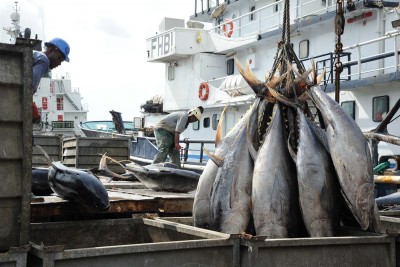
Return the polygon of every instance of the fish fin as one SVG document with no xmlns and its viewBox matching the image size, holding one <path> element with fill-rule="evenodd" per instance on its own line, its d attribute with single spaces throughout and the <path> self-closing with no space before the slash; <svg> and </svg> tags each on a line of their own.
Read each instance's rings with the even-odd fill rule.
<svg viewBox="0 0 400 267">
<path fill-rule="evenodd" d="M 288 148 L 289 154 L 290 154 L 292 158 L 295 163 L 297 162 L 297 155 L 295 151 L 293 149 L 290 144 L 290 137 L 291 139 L 292 132 L 290 132 L 288 136 L 287 146 Z"/>
<path fill-rule="evenodd" d="M 260 102 L 260 98 L 257 98 L 252 109 L 252 113 L 247 123 L 246 128 L 246 140 L 249 152 L 253 161 L 255 161 L 257 157 L 257 152 L 254 145 L 253 141 L 253 137 L 254 131 L 252 134 L 252 130 L 254 126 L 255 125 L 251 123 L 255 121 L 252 118 L 258 114 L 258 107 Z"/>
<path fill-rule="evenodd" d="M 102 171 L 103 173 L 108 175 L 111 176 L 111 181 L 112 179 L 112 178 L 127 179 L 127 178 L 112 171 L 108 168 L 107 163 L 107 159 L 111 159 L 110 160 L 119 164 L 123 167 L 126 172 L 125 166 L 124 166 L 117 161 L 107 156 L 106 157 L 106 152 L 102 157 L 99 164 L 99 171 Z"/>
<path fill-rule="evenodd" d="M 222 111 L 221 114 L 218 124 L 216 132 L 215 143 L 215 147 L 217 147 L 220 142 L 222 138 L 221 136 L 222 134 L 221 135 L 222 124 L 226 111 L 226 110 L 228 106 L 226 105 Z"/>
<path fill-rule="evenodd" d="M 235 64 L 239 72 L 248 84 L 256 94 L 261 94 L 266 89 L 264 83 L 258 80 L 251 70 L 250 66 L 248 61 L 246 61 L 246 70 L 244 70 L 239 61 L 236 57 L 234 58 Z"/>
<path fill-rule="evenodd" d="M 223 158 L 219 157 L 220 156 L 215 155 L 210 152 L 203 146 L 203 149 L 207 156 L 219 167 L 221 167 L 223 164 Z"/>
<path fill-rule="evenodd" d="M 314 58 L 310 59 L 312 70 L 312 74 L 311 72 L 312 78 L 312 82 L 315 84 L 317 84 L 317 76 L 315 63 L 313 59 Z"/>
<path fill-rule="evenodd" d="M 46 159 L 46 161 L 49 165 L 53 165 L 52 164 L 53 161 L 43 148 L 39 145 L 35 145 L 40 151 L 41 149 L 41 151 L 44 155 Z"/>
<path fill-rule="evenodd" d="M 322 80 L 325 74 L 326 70 L 324 67 L 322 73 L 318 76 L 316 80 L 316 84 L 320 84 L 320 83 Z"/>
</svg>

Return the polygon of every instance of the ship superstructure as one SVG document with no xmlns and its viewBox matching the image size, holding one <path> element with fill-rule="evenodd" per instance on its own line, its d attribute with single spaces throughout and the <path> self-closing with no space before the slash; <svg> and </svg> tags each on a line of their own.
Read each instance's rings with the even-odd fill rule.
<svg viewBox="0 0 400 267">
<path fill-rule="evenodd" d="M 243 66 L 247 60 L 252 71 L 261 81 L 265 80 L 266 73 L 271 69 L 276 55 L 278 44 L 282 39 L 282 28 L 284 5 L 285 1 L 251 0 L 240 0 L 236 1 L 195 1 L 195 12 L 188 21 L 165 18 L 160 26 L 160 33 L 147 39 L 148 62 L 160 62 L 165 64 L 164 111 L 187 110 L 194 106 L 202 105 L 206 110 L 201 122 L 183 133 L 185 138 L 201 139 L 213 139 L 222 108 L 229 105 L 224 121 L 224 132 L 228 132 L 249 107 L 254 98 L 254 94 L 235 67 L 234 58 L 238 59 Z M 343 65 L 343 70 L 340 75 L 340 104 L 358 124 L 363 131 L 369 131 L 377 126 L 400 97 L 399 53 L 399 1 L 348 1 L 343 4 L 345 26 L 341 41 L 343 48 L 340 59 Z M 326 69 L 325 78 L 320 86 L 334 97 L 335 65 L 337 58 L 335 52 L 337 37 L 335 29 L 336 1 L 295 0 L 290 2 L 290 39 L 293 49 L 306 69 L 311 67 L 311 60 L 315 61 L 318 73 Z M 380 142 L 379 149 L 381 155 L 400 153 L 399 147 Z M 388 125 L 389 134 L 400 135 L 400 129 L 394 122 Z"/>
</svg>

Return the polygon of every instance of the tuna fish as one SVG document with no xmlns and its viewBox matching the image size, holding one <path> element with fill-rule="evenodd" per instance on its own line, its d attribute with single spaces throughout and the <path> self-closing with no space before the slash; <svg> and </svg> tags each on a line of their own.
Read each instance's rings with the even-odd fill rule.
<svg viewBox="0 0 400 267">
<path fill-rule="evenodd" d="M 40 168 L 34 167 L 36 168 L 32 168 L 32 182 L 31 191 L 34 195 L 39 196 L 46 196 L 50 195 L 54 192 L 53 191 L 50 187 L 48 177 L 49 168 Z"/>
<path fill-rule="evenodd" d="M 369 146 L 367 141 L 359 127 L 352 118 L 351 118 L 344 112 L 339 104 L 321 90 L 319 86 L 315 85 L 310 88 L 309 92 L 311 97 L 322 114 L 326 128 L 329 149 L 338 177 L 344 199 L 362 229 L 366 230 L 372 222 L 375 215 L 374 202 L 374 191 L 373 168 L 371 155 Z"/>
<path fill-rule="evenodd" d="M 48 173 L 49 184 L 52 190 L 59 195 L 62 199 L 70 200 L 91 210 L 98 211 L 107 210 L 110 206 L 109 197 L 106 189 L 99 179 L 91 173 L 73 168 L 66 167 L 60 162 L 53 162 L 42 147 L 38 146 L 38 147 L 44 154 L 50 166 Z"/>
<path fill-rule="evenodd" d="M 297 156 L 294 157 L 296 162 L 298 187 L 299 189 L 299 197 L 302 215 L 307 231 L 311 237 L 327 237 L 334 236 L 335 230 L 339 225 L 340 221 L 341 201 L 339 187 L 335 170 L 330 156 L 318 139 L 311 128 L 305 116 L 300 108 L 297 109 L 299 120 L 299 138 L 297 150 Z"/>
<path fill-rule="evenodd" d="M 246 130 L 247 118 L 245 123 L 238 131 L 226 154 L 223 158 L 223 164 L 218 170 L 213 187 L 211 198 L 211 211 L 212 229 L 229 234 L 239 234 L 245 231 L 249 223 L 251 215 L 251 186 L 252 180 L 253 162 L 249 153 L 246 138 Z"/>
<path fill-rule="evenodd" d="M 284 137 L 284 131 L 280 104 L 276 104 L 275 112 L 271 124 L 268 129 L 265 139 L 258 153 L 254 168 L 252 190 L 252 209 L 255 229 L 257 235 L 264 235 L 270 238 L 283 238 L 291 236 L 296 236 L 300 233 L 301 217 L 298 200 L 298 191 L 296 179 L 296 168 L 289 154 Z"/>
<path fill-rule="evenodd" d="M 245 127 L 251 112 L 248 111 L 220 142 L 217 141 L 217 146 L 213 155 L 207 154 L 211 159 L 207 163 L 200 177 L 195 195 L 193 209 L 193 218 L 194 226 L 209 229 L 211 228 L 211 194 L 213 189 L 213 185 L 219 169 L 218 164 L 222 166 L 221 159 L 225 157 L 228 152 L 233 149 L 233 144 L 239 131 Z M 220 136 L 220 126 L 222 122 L 220 118 L 219 126 L 217 130 L 217 136 Z M 215 159 L 216 157 L 220 159 Z"/>
<path fill-rule="evenodd" d="M 130 163 L 125 165 L 126 170 L 133 173 L 137 178 L 140 181 L 147 187 L 153 190 L 158 191 L 181 192 L 186 193 L 195 190 L 197 186 L 199 180 L 200 174 L 196 173 L 197 172 L 182 169 L 175 165 L 171 163 L 164 163 L 152 164 L 144 166 L 139 165 L 135 163 Z"/>
</svg>

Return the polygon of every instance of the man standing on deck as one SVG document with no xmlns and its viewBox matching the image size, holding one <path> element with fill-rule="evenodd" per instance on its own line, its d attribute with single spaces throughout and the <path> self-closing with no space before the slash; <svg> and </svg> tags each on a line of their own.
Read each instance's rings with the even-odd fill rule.
<svg viewBox="0 0 400 267">
<path fill-rule="evenodd" d="M 156 141 L 157 146 L 159 151 L 154 158 L 153 163 L 160 163 L 165 162 L 167 156 L 169 156 L 173 164 L 177 165 L 180 169 L 180 153 L 181 147 L 179 143 L 180 134 L 187 129 L 189 123 L 200 121 L 203 111 L 203 107 L 199 106 L 190 110 L 187 112 L 174 112 L 168 115 L 161 120 L 155 125 L 154 130 Z"/>
<path fill-rule="evenodd" d="M 33 51 L 33 62 L 32 85 L 32 94 L 35 94 L 39 85 L 41 78 L 46 76 L 50 70 L 55 68 L 59 66 L 64 61 L 69 62 L 69 58 L 70 48 L 67 42 L 60 38 L 55 38 L 45 43 L 45 49 L 43 52 L 37 51 Z M 41 121 L 39 113 L 35 103 L 33 103 L 33 122 L 36 123 Z"/>
</svg>

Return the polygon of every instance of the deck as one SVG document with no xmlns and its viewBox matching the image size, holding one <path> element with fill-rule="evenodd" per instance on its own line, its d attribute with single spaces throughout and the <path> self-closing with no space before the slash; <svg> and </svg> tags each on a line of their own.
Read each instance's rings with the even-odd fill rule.
<svg viewBox="0 0 400 267">
<path fill-rule="evenodd" d="M 32 198 L 31 205 L 31 222 L 69 221 L 75 220 L 109 219 L 120 218 L 143 217 L 147 214 L 161 216 L 191 216 L 194 197 L 194 191 L 186 193 L 157 192 L 146 188 L 141 182 L 114 181 L 109 182 L 103 182 L 108 192 L 110 200 L 110 206 L 109 210 L 102 212 L 92 212 L 72 202 L 63 199 L 54 194 L 50 196 L 36 196 Z"/>
</svg>

